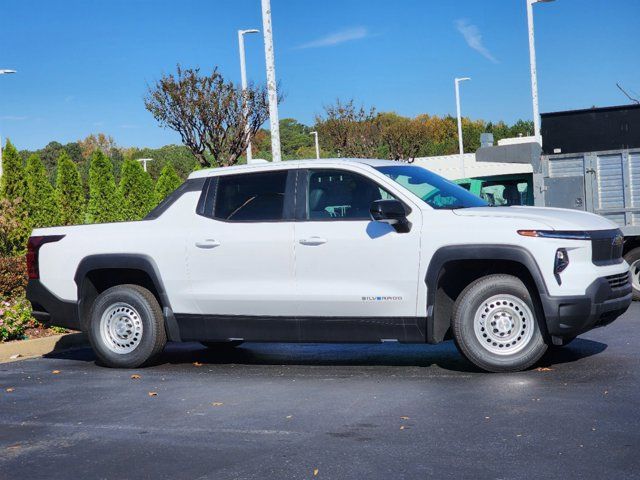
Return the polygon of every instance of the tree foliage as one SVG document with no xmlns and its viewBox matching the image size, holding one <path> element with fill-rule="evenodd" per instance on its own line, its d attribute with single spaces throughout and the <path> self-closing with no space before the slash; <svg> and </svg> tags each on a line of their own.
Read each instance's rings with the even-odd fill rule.
<svg viewBox="0 0 640 480">
<path fill-rule="evenodd" d="M 28 158 L 25 170 L 26 174 L 27 188 L 25 200 L 32 228 L 48 227 L 59 224 L 59 211 L 56 199 L 55 191 L 48 178 L 48 174 L 42 161 L 38 155 L 34 154 Z"/>
<path fill-rule="evenodd" d="M 100 150 L 96 150 L 91 157 L 89 176 L 89 200 L 87 214 L 89 223 L 99 223 L 119 221 L 123 219 L 122 212 L 122 199 L 116 186 L 113 170 L 113 165 L 110 159 Z"/>
<path fill-rule="evenodd" d="M 58 158 L 57 166 L 56 187 L 56 197 L 60 218 L 61 225 L 72 225 L 84 223 L 85 207 L 85 197 L 81 177 L 76 165 L 67 153 L 63 151 Z"/>
<path fill-rule="evenodd" d="M 26 195 L 27 187 L 25 176 L 25 172 L 22 159 L 11 142 L 8 139 L 2 153 L 2 176 L 0 179 L 0 195 L 4 198 L 11 200 L 20 199 L 24 199 Z M 21 208 L 25 207 L 23 202 Z"/>
<path fill-rule="evenodd" d="M 22 255 L 25 253 L 28 238 L 31 231 L 26 209 L 22 204 L 22 198 L 14 199 L 0 198 L 0 257 L 8 257 Z"/>
<path fill-rule="evenodd" d="M 230 81 L 226 81 L 216 68 L 210 75 L 201 75 L 199 69 L 182 69 L 178 64 L 176 74 L 165 75 L 149 88 L 145 101 L 146 108 L 162 126 L 173 129 L 180 135 L 183 142 L 203 166 L 227 166 L 237 164 L 248 143 L 268 117 L 268 100 L 266 88 L 249 85 L 245 92 Z M 245 134 L 245 129 L 249 129 L 249 136 Z"/>
<path fill-rule="evenodd" d="M 163 169 L 155 187 L 155 198 L 156 204 L 159 203 L 181 185 L 182 181 L 171 164 L 167 164 Z"/>
<path fill-rule="evenodd" d="M 127 159 L 122 165 L 119 188 L 121 197 L 123 201 L 122 206 L 122 215 L 124 220 L 132 221 L 142 219 L 155 205 L 154 185 L 152 180 L 148 173 L 144 171 L 143 166 L 137 160 Z"/>
</svg>

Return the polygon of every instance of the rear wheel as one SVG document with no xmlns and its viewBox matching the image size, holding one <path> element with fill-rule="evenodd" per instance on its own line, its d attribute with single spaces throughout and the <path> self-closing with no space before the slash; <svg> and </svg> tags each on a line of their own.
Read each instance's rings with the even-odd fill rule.
<svg viewBox="0 0 640 480">
<path fill-rule="evenodd" d="M 630 266 L 631 277 L 633 294 L 633 300 L 638 301 L 640 300 L 640 247 L 631 250 L 624 255 L 624 258 Z"/>
<path fill-rule="evenodd" d="M 457 346 L 466 358 L 482 369 L 493 372 L 523 371 L 537 362 L 547 349 L 537 318 L 535 306 L 527 287 L 517 278 L 510 275 L 495 274 L 480 278 L 466 287 L 455 302 L 452 319 L 452 329 Z"/>
<path fill-rule="evenodd" d="M 99 360 L 106 366 L 120 368 L 134 368 L 142 365 L 150 360 L 162 351 L 167 341 L 162 312 L 159 304 L 153 294 L 143 287 L 127 284 L 110 288 L 99 295 L 93 305 L 89 325 L 89 340 Z"/>
</svg>

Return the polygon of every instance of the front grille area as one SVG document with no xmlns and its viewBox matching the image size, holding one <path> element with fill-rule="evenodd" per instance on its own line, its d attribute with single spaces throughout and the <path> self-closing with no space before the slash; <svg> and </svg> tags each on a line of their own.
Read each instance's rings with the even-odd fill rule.
<svg viewBox="0 0 640 480">
<path fill-rule="evenodd" d="M 592 250 L 592 262 L 596 265 L 607 265 L 621 263 L 624 243 L 622 232 L 618 229 L 612 229 L 614 230 L 594 231 L 589 232 L 591 238 Z"/>
<path fill-rule="evenodd" d="M 612 289 L 616 289 L 626 287 L 630 281 L 630 275 L 627 271 L 625 273 L 607 276 L 605 277 L 609 284 Z"/>
</svg>

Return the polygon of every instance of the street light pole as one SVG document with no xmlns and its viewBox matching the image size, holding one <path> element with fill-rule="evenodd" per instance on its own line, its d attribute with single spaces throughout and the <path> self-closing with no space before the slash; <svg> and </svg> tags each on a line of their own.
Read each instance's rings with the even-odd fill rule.
<svg viewBox="0 0 640 480">
<path fill-rule="evenodd" d="M 538 97 L 537 70 L 535 46 L 533 11 L 533 4 L 538 3 L 548 3 L 555 0 L 526 0 L 527 6 L 528 33 L 529 39 L 530 63 L 532 97 L 533 109 L 534 135 L 538 143 L 542 144 L 540 129 L 539 100 Z"/>
<path fill-rule="evenodd" d="M 281 161 L 280 135 L 279 131 L 278 100 L 275 67 L 273 39 L 272 32 L 271 11 L 270 0 L 261 0 L 262 10 L 264 43 L 265 49 L 266 71 L 269 107 L 270 127 L 272 154 L 272 161 L 277 162 Z"/>
<path fill-rule="evenodd" d="M 151 158 L 141 158 L 136 160 L 139 162 L 142 162 L 144 171 L 147 172 L 147 162 L 153 161 L 155 159 Z"/>
<path fill-rule="evenodd" d="M 2 176 L 3 172 L 2 151 L 2 138 L 0 135 L 0 179 Z M 8 69 L 0 69 L 0 75 L 11 74 L 17 73 L 16 70 Z"/>
<path fill-rule="evenodd" d="M 249 113 L 246 98 L 247 83 L 246 70 L 244 39 L 245 34 L 257 33 L 260 31 L 256 29 L 251 29 L 247 30 L 238 30 L 239 53 L 240 57 L 241 82 L 243 97 L 243 113 L 245 120 L 245 133 L 248 143 L 246 151 L 246 155 L 247 165 L 252 161 L 252 151 L 250 133 L 250 126 L 248 120 Z"/>
<path fill-rule="evenodd" d="M 309 133 L 315 136 L 315 143 L 316 159 L 320 159 L 320 152 L 318 138 L 318 133 L 317 131 L 313 131 Z"/>
<path fill-rule="evenodd" d="M 462 170 L 462 175 L 464 179 L 465 177 L 464 152 L 463 147 L 462 122 L 460 100 L 459 85 L 461 82 L 471 80 L 471 78 L 467 77 L 461 78 L 455 78 L 455 94 L 456 98 L 457 120 L 458 135 L 459 147 L 459 152 Z"/>
</svg>

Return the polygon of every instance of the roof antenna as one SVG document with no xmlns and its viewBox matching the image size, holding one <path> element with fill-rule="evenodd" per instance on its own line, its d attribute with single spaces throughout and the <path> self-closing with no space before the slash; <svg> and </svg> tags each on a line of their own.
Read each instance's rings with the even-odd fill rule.
<svg viewBox="0 0 640 480">
<path fill-rule="evenodd" d="M 616 86 L 623 92 L 625 96 L 631 100 L 633 102 L 637 104 L 640 104 L 640 100 L 637 99 L 629 95 L 619 83 L 616 83 Z"/>
</svg>

